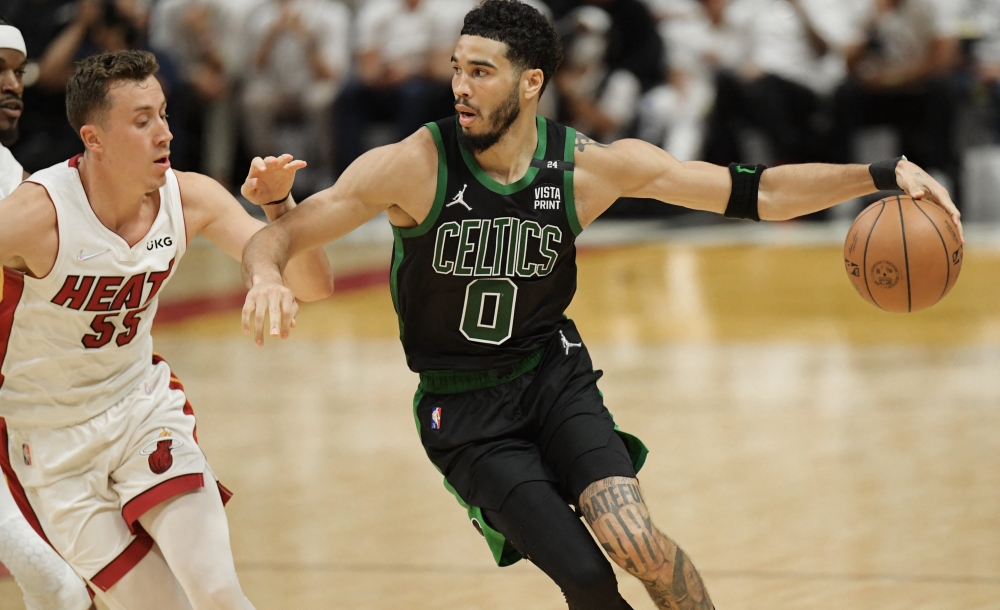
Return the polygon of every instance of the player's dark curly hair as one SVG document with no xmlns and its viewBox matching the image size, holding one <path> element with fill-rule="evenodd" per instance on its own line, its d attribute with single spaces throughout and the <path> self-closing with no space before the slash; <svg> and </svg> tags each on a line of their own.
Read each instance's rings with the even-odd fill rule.
<svg viewBox="0 0 1000 610">
<path fill-rule="evenodd" d="M 561 64 L 563 56 L 560 38 L 553 24 L 533 7 L 517 0 L 485 0 L 465 16 L 462 35 L 478 36 L 504 43 L 509 47 L 506 56 L 517 70 L 541 69 L 543 73 L 543 92 Z"/>
<path fill-rule="evenodd" d="M 77 133 L 86 124 L 101 118 L 112 106 L 107 93 L 114 82 L 124 81 L 141 82 L 156 74 L 159 68 L 156 58 L 152 53 L 140 50 L 124 50 L 112 52 L 107 52 L 87 57 L 79 62 L 67 86 L 66 93 L 67 117 L 71 125 Z"/>
</svg>

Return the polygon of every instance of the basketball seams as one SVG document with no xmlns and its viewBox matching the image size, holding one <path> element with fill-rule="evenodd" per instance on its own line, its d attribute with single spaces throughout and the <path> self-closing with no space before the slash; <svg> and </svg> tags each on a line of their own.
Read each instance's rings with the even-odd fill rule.
<svg viewBox="0 0 1000 610">
<path fill-rule="evenodd" d="M 862 270 L 865 281 L 865 286 L 870 298 L 871 302 L 883 310 L 886 311 L 884 307 L 881 306 L 875 298 L 870 288 L 868 276 L 867 256 L 872 234 L 880 219 L 885 207 L 885 201 L 880 201 L 881 206 L 877 217 L 870 228 L 866 240 L 863 257 L 863 266 Z"/>
<path fill-rule="evenodd" d="M 945 257 L 946 279 L 942 293 L 938 300 L 943 299 L 947 293 L 950 283 L 950 275 L 951 261 L 950 261 L 948 248 L 945 240 L 939 229 L 934 221 L 926 211 L 924 211 L 917 200 L 912 200 L 917 208 L 928 220 L 938 235 L 945 253 Z"/>
<path fill-rule="evenodd" d="M 908 303 L 908 312 L 912 312 L 912 290 L 906 239 L 906 234 L 904 218 L 900 196 L 896 196 L 900 220 L 900 230 L 902 241 L 904 264 L 906 271 L 906 279 Z"/>
</svg>

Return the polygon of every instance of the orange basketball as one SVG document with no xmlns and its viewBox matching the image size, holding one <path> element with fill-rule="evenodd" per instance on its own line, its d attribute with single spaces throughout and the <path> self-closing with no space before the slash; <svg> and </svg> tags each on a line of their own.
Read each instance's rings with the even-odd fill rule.
<svg viewBox="0 0 1000 610">
<path fill-rule="evenodd" d="M 873 204 L 860 213 L 849 230 L 844 249 L 846 271 L 853 286 L 866 301 L 888 312 L 916 312 L 934 305 L 952 289 L 960 273 L 963 257 L 963 249 L 955 226 L 945 211 L 934 203 L 914 200 L 906 195 L 887 197 Z"/>
</svg>

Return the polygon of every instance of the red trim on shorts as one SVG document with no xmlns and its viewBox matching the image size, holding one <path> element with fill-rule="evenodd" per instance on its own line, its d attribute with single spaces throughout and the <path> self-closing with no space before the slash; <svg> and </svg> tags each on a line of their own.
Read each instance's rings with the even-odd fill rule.
<svg viewBox="0 0 1000 610">
<path fill-rule="evenodd" d="M 23 294 L 24 280 L 24 275 L 20 272 L 7 267 L 3 267 L 3 297 L 0 303 L 0 368 L 4 363 L 13 326 L 15 311 Z M 2 387 L 5 379 L 0 371 L 0 387 Z"/>
<path fill-rule="evenodd" d="M 221 499 L 223 506 L 226 506 L 233 495 L 233 492 L 226 487 L 220 482 L 217 481 L 217 485 L 220 493 Z"/>
<path fill-rule="evenodd" d="M 137 526 L 138 519 L 151 509 L 161 503 L 185 492 L 204 487 L 204 475 L 200 473 L 193 473 L 175 477 L 162 482 L 136 496 L 124 505 L 122 509 L 122 515 L 131 532 L 136 535 L 141 528 Z"/>
<path fill-rule="evenodd" d="M 218 486 L 222 502 L 225 507 L 234 494 L 218 480 L 216 482 Z M 174 390 L 185 391 L 183 384 L 180 381 L 171 370 L 170 374 L 169 389 Z M 189 416 L 196 417 L 190 401 L 186 400 L 183 409 L 183 413 Z M 161 356 L 154 353 L 152 361 L 154 365 L 167 361 Z M 196 444 L 198 441 L 198 436 L 197 425 L 195 425 L 192 434 Z M 169 369 L 169 363 L 167 365 Z"/>
<path fill-rule="evenodd" d="M 106 592 L 118 582 L 147 555 L 153 546 L 154 542 L 151 536 L 140 527 L 135 538 L 117 557 L 90 579 L 90 583 Z"/>
<path fill-rule="evenodd" d="M 22 514 L 35 532 L 47 543 L 52 546 L 45 534 L 37 517 L 27 498 L 25 491 L 18 479 L 10 461 L 7 425 L 4 419 L 0 418 L 0 456 L 0 467 L 7 480 L 7 484 L 16 503 Z"/>
</svg>

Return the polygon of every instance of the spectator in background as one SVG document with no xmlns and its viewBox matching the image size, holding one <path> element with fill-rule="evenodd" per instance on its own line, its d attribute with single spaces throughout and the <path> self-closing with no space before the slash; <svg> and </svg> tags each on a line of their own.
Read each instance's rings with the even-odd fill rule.
<svg viewBox="0 0 1000 610">
<path fill-rule="evenodd" d="M 639 137 L 660 146 L 680 161 L 699 159 L 703 148 L 706 118 L 715 101 L 715 73 L 723 69 L 732 74 L 744 60 L 749 44 L 745 29 L 736 27 L 740 17 L 729 14 L 735 9 L 728 0 L 670 0 L 658 4 L 658 13 L 664 15 L 660 22 L 659 31 L 666 44 L 667 56 L 671 59 L 669 82 L 653 89 L 643 98 L 639 122 Z"/>
<path fill-rule="evenodd" d="M 475 3 L 471 0 L 370 0 L 359 12 L 356 24 L 356 77 L 345 88 L 338 102 L 339 166 L 342 170 L 365 151 L 365 136 L 374 122 L 389 122 L 395 131 L 394 139 L 399 140 L 416 131 L 422 124 L 453 112 L 454 97 L 451 90 L 452 72 L 450 58 L 461 30 L 464 15 Z"/>
<path fill-rule="evenodd" d="M 647 6 L 638 0 L 587 0 L 586 3 L 600 8 L 607 12 L 611 21 L 610 27 L 606 35 L 607 47 L 605 62 L 611 71 L 626 70 L 632 73 L 639 81 L 644 92 L 663 83 L 666 77 L 666 65 L 664 61 L 664 44 L 657 31 L 655 19 Z"/>
<path fill-rule="evenodd" d="M 970 11 L 969 17 L 978 29 L 979 38 L 974 43 L 972 54 L 974 75 L 977 83 L 986 87 L 994 112 L 994 142 L 1000 142 L 1000 0 L 976 0 Z"/>
<path fill-rule="evenodd" d="M 953 141 L 957 99 L 956 88 L 951 76 L 959 58 L 957 1 L 953 0 L 861 0 L 859 35 L 846 54 L 850 77 L 837 93 L 833 134 L 835 161 L 846 162 L 853 160 L 852 148 L 853 138 L 860 128 L 877 125 L 893 126 L 900 136 L 903 150 L 910 159 L 931 171 L 941 172 L 948 177 L 952 186 L 957 185 L 958 158 Z"/>
<path fill-rule="evenodd" d="M 569 23 L 563 26 L 570 31 L 564 36 L 565 60 L 555 79 L 566 122 L 578 130 L 602 142 L 610 142 L 626 136 L 633 125 L 642 89 L 639 79 L 631 71 L 620 68 L 612 70 L 605 61 L 608 45 L 608 34 L 611 27 L 611 18 L 606 11 L 595 6 L 583 6 L 574 10 L 565 18 Z"/>
<path fill-rule="evenodd" d="M 206 173 L 224 185 L 230 184 L 235 145 L 233 124 L 236 118 L 231 103 L 232 84 L 243 62 L 235 56 L 233 38 L 239 35 L 239 20 L 228 12 L 225 5 L 218 0 L 161 0 L 154 6 L 150 19 L 149 45 L 160 56 L 169 56 L 178 70 L 177 90 L 174 96 L 174 106 L 170 108 L 171 126 L 176 133 L 172 144 L 172 166 L 176 169 Z"/>
<path fill-rule="evenodd" d="M 242 99 L 244 128 L 251 154 L 263 156 L 281 154 L 278 136 L 282 123 L 294 122 L 305 126 L 305 142 L 316 149 L 302 151 L 299 155 L 311 164 L 310 173 L 317 183 L 309 186 L 322 189 L 332 183 L 333 162 L 332 121 L 333 104 L 349 69 L 349 45 L 350 13 L 346 6 L 336 0 L 269 0 L 252 12 L 247 28 L 249 67 Z"/>
<path fill-rule="evenodd" d="M 65 88 L 77 60 L 98 52 L 141 47 L 145 44 L 147 16 L 143 3 L 133 0 L 9 0 L 0 10 L 6 10 L 8 19 L 22 28 L 28 49 L 29 67 L 26 78 L 25 105 L 32 110 L 22 118 L 22 138 L 12 150 L 28 172 L 34 172 L 69 158 L 83 150 L 79 137 L 65 121 Z M 168 95 L 168 103 L 172 103 L 171 92 L 176 79 L 172 64 L 164 59 L 158 76 Z"/>
<path fill-rule="evenodd" d="M 52 55 L 68 44 L 78 46 L 86 36 L 92 22 L 97 19 L 99 4 L 95 2 L 85 4 L 74 0 L 8 0 L 0 4 L 0 11 L 12 23 L 16 24 L 24 35 L 28 54 L 25 77 L 24 104 L 30 110 L 22 116 L 20 124 L 21 137 L 12 150 L 27 172 L 33 173 L 83 151 L 82 143 L 66 121 L 53 119 L 66 116 L 64 89 L 69 77 L 67 73 L 53 69 Z"/>
<path fill-rule="evenodd" d="M 746 16 L 742 24 L 749 41 L 748 59 L 736 73 L 721 72 L 717 81 L 718 103 L 712 117 L 711 135 L 706 154 L 707 161 L 723 164 L 745 160 L 746 154 L 738 140 L 742 125 L 749 124 L 762 130 L 771 149 L 771 164 L 799 163 L 825 160 L 824 102 L 836 89 L 845 76 L 843 50 L 851 40 L 850 13 L 844 0 L 737 0 Z"/>
</svg>

